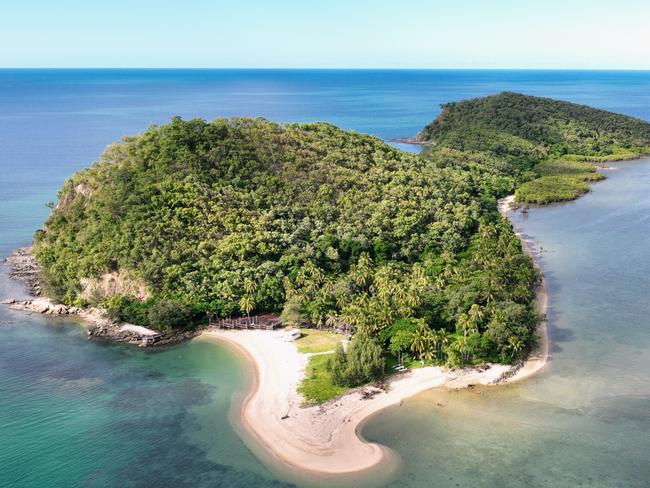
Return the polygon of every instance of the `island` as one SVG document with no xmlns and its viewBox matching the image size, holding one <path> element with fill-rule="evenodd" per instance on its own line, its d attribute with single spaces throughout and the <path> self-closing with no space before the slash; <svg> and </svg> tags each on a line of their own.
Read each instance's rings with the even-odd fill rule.
<svg viewBox="0 0 650 488">
<path fill-rule="evenodd" d="M 650 153 L 650 123 L 571 103 L 511 93 L 445 104 L 440 115 L 413 139 L 426 147 L 420 155 L 405 153 L 372 136 L 345 131 L 327 123 L 279 124 L 263 119 L 173 120 L 110 146 L 96 163 L 67 179 L 44 227 L 36 233 L 33 248 L 18 259 L 33 281 L 32 290 L 49 298 L 6 302 L 13 307 L 105 320 L 104 331 L 119 329 L 117 336 L 140 334 L 144 346 L 171 335 L 227 342 L 256 366 L 252 388 L 236 414 L 244 439 L 263 458 L 315 474 L 337 475 L 373 468 L 392 469 L 390 450 L 359 438 L 360 424 L 372 414 L 417 393 L 435 387 L 457 388 L 522 380 L 547 364 L 546 287 L 532 248 L 518 236 L 506 216 L 510 207 L 570 200 L 590 191 L 589 183 L 604 178 L 598 167 L 612 160 L 637 158 Z M 302 331 L 298 341 L 285 330 L 259 330 L 263 321 Z"/>
</svg>

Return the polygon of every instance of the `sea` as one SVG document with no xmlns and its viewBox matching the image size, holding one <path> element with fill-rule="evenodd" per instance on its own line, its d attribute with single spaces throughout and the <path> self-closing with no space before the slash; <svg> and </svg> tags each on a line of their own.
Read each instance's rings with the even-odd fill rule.
<svg viewBox="0 0 650 488">
<path fill-rule="evenodd" d="M 0 306 L 0 487 L 239 487 L 332 486 L 440 488 L 475 487 L 648 488 L 650 480 L 650 159 L 612 164 L 605 181 L 594 184 L 592 192 L 577 201 L 512 214 L 515 227 L 541 252 L 541 263 L 549 285 L 550 363 L 540 374 L 519 384 L 463 390 L 430 390 L 376 415 L 364 424 L 360 434 L 397 452 L 400 466 L 388 479 L 368 473 L 338 479 L 312 479 L 260 461 L 242 440 L 235 418 L 250 381 L 250 367 L 229 348 L 202 339 L 158 351 L 88 340 L 82 324 L 72 319 L 28 315 Z M 0 71 L 0 258 L 31 242 L 34 232 L 43 224 L 65 178 L 96 161 L 106 146 L 172 118 L 264 117 L 279 122 L 326 121 L 346 129 L 372 134 L 405 150 L 418 151 L 417 147 L 393 142 L 414 135 L 439 113 L 441 103 L 506 91 L 563 99 L 650 120 L 650 71 L 333 70 L 5 70 Z M 0 298 L 25 296 L 23 286 L 8 278 L 7 266 L 0 265 Z"/>
</svg>

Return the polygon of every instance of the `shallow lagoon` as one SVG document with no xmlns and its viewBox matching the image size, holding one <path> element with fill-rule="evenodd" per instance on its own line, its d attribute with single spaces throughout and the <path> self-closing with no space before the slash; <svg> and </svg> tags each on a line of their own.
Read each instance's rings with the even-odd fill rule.
<svg viewBox="0 0 650 488">
<path fill-rule="evenodd" d="M 384 443 L 398 451 L 404 459 L 404 476 L 392 486 L 577 487 L 646 487 L 650 478 L 648 455 L 650 444 L 650 320 L 648 244 L 650 240 L 650 160 L 614 164 L 619 169 L 608 172 L 609 179 L 594 186 L 592 193 L 575 202 L 531 209 L 528 214 L 514 213 L 514 224 L 542 250 L 542 264 L 549 284 L 551 356 L 549 365 L 539 375 L 520 384 L 455 392 L 430 391 L 391 409 L 372 420 L 363 432 L 370 439 Z"/>
</svg>

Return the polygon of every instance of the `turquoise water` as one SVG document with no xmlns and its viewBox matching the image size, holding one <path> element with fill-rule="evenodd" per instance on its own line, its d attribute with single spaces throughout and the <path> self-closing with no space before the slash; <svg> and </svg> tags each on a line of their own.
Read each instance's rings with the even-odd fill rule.
<svg viewBox="0 0 650 488">
<path fill-rule="evenodd" d="M 246 380 L 244 368 L 231 351 L 208 342 L 200 341 L 162 351 L 146 352 L 129 347 L 95 343 L 86 340 L 79 325 L 61 320 L 30 318 L 3 313 L 1 319 L 13 321 L 2 325 L 0 352 L 0 433 L 1 487 L 134 486 L 281 486 L 245 447 L 227 421 L 228 409 Z"/>
<path fill-rule="evenodd" d="M 362 433 L 396 450 L 403 460 L 395 480 L 366 482 L 367 486 L 426 487 L 565 487 L 648 487 L 650 436 L 650 355 L 647 246 L 650 229 L 650 161 L 618 164 L 608 181 L 595 185 L 593 193 L 578 201 L 516 215 L 516 224 L 543 248 L 543 264 L 550 284 L 552 361 L 542 374 L 520 385 L 460 392 L 428 392 L 372 418 Z M 107 144 L 178 114 L 185 116 L 260 115 L 280 121 L 323 120 L 388 139 L 412 135 L 437 114 L 439 102 L 509 90 L 571 100 L 650 119 L 650 72 L 328 71 L 0 70 L 0 256 L 27 242 L 49 212 L 45 206 L 69 174 L 93 161 Z M 156 352 L 86 340 L 82 326 L 70 320 L 28 316 L 0 307 L 0 487 L 138 486 L 264 487 L 304 481 L 268 469 L 246 448 L 229 421 L 232 406 L 247 384 L 246 366 L 230 350 L 201 340 Z M 7 279 L 0 266 L 0 297 L 22 295 L 21 286 Z"/>
</svg>

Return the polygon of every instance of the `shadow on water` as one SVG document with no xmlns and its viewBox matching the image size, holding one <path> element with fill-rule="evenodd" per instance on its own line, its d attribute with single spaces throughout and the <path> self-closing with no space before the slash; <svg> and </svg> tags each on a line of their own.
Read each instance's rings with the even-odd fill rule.
<svg viewBox="0 0 650 488">
<path fill-rule="evenodd" d="M 576 340 L 576 334 L 573 329 L 566 327 L 562 327 L 558 325 L 562 323 L 561 319 L 562 313 L 554 304 L 551 298 L 559 295 L 562 291 L 563 285 L 557 280 L 554 272 L 547 266 L 544 270 L 544 274 L 546 279 L 549 284 L 549 304 L 547 310 L 547 322 L 549 341 L 549 352 L 551 355 L 563 352 L 562 344 L 571 342 Z"/>
<path fill-rule="evenodd" d="M 561 344 L 574 341 L 576 339 L 576 335 L 573 330 L 566 328 L 559 328 L 553 325 L 553 312 L 549 314 L 549 334 L 550 342 L 549 353 L 559 353 L 563 351 Z"/>
</svg>

